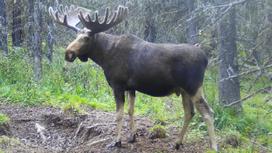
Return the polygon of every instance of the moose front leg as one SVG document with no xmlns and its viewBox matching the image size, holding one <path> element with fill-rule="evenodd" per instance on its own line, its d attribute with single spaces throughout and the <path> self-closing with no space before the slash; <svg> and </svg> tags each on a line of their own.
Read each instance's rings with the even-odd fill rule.
<svg viewBox="0 0 272 153">
<path fill-rule="evenodd" d="M 121 147 L 121 135 L 123 123 L 124 106 L 125 97 L 124 96 L 124 90 L 116 89 L 113 90 L 116 104 L 116 108 L 117 114 L 116 114 L 117 130 L 116 128 L 117 132 L 117 136 L 115 142 L 110 146 L 113 147 Z"/>
<path fill-rule="evenodd" d="M 128 140 L 129 143 L 134 143 L 136 140 L 136 131 L 134 117 L 134 112 L 135 96 L 135 91 L 128 91 L 128 108 L 129 120 L 129 124 L 130 134 Z"/>
<path fill-rule="evenodd" d="M 183 92 L 182 95 L 182 102 L 184 110 L 184 121 L 182 129 L 180 132 L 178 142 L 177 140 L 175 148 L 178 149 L 181 147 L 179 146 L 183 146 L 184 137 L 190 122 L 192 119 L 195 113 L 194 111 L 194 107 L 192 101 L 191 103 L 190 97 L 187 92 Z"/>
</svg>

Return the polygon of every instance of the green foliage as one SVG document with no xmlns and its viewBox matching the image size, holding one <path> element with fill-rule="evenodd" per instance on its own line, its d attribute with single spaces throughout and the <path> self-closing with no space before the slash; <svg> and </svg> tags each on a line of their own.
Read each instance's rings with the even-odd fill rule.
<svg viewBox="0 0 272 153">
<path fill-rule="evenodd" d="M 21 49 L 15 52 L 11 52 L 8 58 L 2 56 L 0 60 L 0 97 L 12 102 L 20 102 L 29 105 L 42 103 L 46 104 L 59 105 L 73 101 L 76 101 L 86 103 L 87 99 L 93 102 L 113 102 L 113 99 L 110 93 L 110 90 L 104 78 L 101 69 L 92 63 L 81 63 L 70 64 L 64 68 L 64 63 L 63 56 L 59 55 L 55 55 L 53 64 L 48 64 L 44 59 L 43 68 L 43 79 L 38 82 L 34 81 L 31 61 L 25 60 L 25 50 Z M 62 49 L 57 51 L 62 52 Z"/>
<path fill-rule="evenodd" d="M 83 102 L 82 104 L 81 99 L 75 100 L 71 99 L 71 101 L 68 101 L 70 102 L 64 104 L 62 108 L 64 112 L 75 114 L 84 114 L 84 112 L 82 106 Z M 76 99 L 78 98 L 76 97 L 75 97 Z"/>
<path fill-rule="evenodd" d="M 4 124 L 10 121 L 10 119 L 7 115 L 3 114 L 0 113 L 0 125 L 3 124 Z"/>
</svg>

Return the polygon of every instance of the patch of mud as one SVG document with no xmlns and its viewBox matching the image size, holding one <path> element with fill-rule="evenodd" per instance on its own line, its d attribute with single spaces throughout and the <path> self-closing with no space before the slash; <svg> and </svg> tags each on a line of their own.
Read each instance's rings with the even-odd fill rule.
<svg viewBox="0 0 272 153">
<path fill-rule="evenodd" d="M 115 118 L 115 114 L 111 113 L 94 110 L 89 110 L 86 115 L 68 115 L 63 113 L 60 109 L 49 107 L 26 107 L 2 104 L 0 104 L 0 112 L 8 115 L 11 120 L 7 128 L 10 133 L 8 134 L 0 134 L 1 135 L 5 135 L 5 143 L 0 143 L 0 150 L 1 149 L 6 152 L 15 152 L 30 153 L 28 152 L 43 153 L 49 152 L 56 153 L 133 153 L 172 152 L 201 153 L 208 149 L 208 142 L 206 139 L 198 140 L 198 142 L 186 143 L 179 151 L 175 150 L 173 146 L 178 134 L 178 129 L 174 127 L 167 130 L 168 136 L 162 139 L 149 139 L 149 129 L 154 125 L 148 118 L 140 117 L 136 117 L 137 127 L 137 142 L 133 144 L 128 144 L 126 135 L 129 131 L 127 127 L 128 123 L 128 118 L 126 115 L 122 133 L 122 148 L 113 148 L 109 149 L 107 146 L 113 141 L 116 135 L 115 129 L 116 127 Z M 3 140 L 3 136 L 0 138 L 0 142 Z"/>
</svg>

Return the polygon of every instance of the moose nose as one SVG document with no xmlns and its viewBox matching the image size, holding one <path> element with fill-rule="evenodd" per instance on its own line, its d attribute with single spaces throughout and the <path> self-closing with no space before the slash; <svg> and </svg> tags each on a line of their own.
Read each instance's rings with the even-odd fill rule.
<svg viewBox="0 0 272 153">
<path fill-rule="evenodd" d="M 65 60 L 69 62 L 73 62 L 76 58 L 76 54 L 72 51 L 66 51 L 65 58 Z"/>
</svg>

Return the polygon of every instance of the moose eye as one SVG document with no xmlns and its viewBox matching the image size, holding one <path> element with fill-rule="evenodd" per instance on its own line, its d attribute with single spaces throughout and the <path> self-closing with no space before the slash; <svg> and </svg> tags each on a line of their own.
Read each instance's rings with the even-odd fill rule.
<svg viewBox="0 0 272 153">
<path fill-rule="evenodd" d="M 91 39 L 88 37 L 84 37 L 83 40 L 85 41 L 89 41 Z"/>
</svg>

